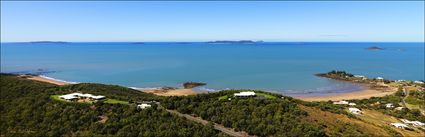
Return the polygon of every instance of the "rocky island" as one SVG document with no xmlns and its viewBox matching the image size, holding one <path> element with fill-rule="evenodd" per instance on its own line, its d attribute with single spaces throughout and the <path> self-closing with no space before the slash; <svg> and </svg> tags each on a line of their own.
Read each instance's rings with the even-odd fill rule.
<svg viewBox="0 0 425 137">
<path fill-rule="evenodd" d="M 66 44 L 70 42 L 58 41 L 33 41 L 28 43 L 33 44 Z"/>
<path fill-rule="evenodd" d="M 209 41 L 205 43 L 212 44 L 254 44 L 263 42 L 264 41 L 259 41 L 245 40 L 233 41 L 224 40 L 220 41 Z"/>
<path fill-rule="evenodd" d="M 367 50 L 383 50 L 385 49 L 380 47 L 374 46 L 367 48 Z"/>
</svg>

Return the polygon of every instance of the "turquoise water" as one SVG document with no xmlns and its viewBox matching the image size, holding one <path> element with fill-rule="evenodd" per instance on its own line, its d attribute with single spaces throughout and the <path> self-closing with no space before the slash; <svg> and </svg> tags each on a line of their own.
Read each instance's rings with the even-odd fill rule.
<svg viewBox="0 0 425 137">
<path fill-rule="evenodd" d="M 199 90 L 232 88 L 241 89 L 258 89 L 279 92 L 287 94 L 295 94 L 299 93 L 304 95 L 327 94 L 357 90 L 361 87 L 348 83 L 339 82 L 317 77 L 313 74 L 337 70 L 345 70 L 357 74 L 365 75 L 371 77 L 382 77 L 389 79 L 424 80 L 424 43 L 259 43 L 254 45 L 246 44 L 217 44 L 195 43 L 146 43 L 142 44 L 126 43 L 81 43 L 51 44 L 41 43 L 37 44 L 23 43 L 1 43 L 1 72 L 24 73 L 44 72 L 43 75 L 68 81 L 116 84 L 132 87 L 147 87 L 178 86 L 187 81 L 205 82 L 208 84 Z M 365 49 L 372 46 L 379 46 L 386 50 L 374 51 Z"/>
</svg>

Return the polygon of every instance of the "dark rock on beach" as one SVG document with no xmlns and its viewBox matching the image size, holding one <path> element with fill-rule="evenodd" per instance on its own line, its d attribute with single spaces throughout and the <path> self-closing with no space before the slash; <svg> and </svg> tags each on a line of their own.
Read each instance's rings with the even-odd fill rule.
<svg viewBox="0 0 425 137">
<path fill-rule="evenodd" d="M 206 83 L 192 82 L 185 82 L 183 85 L 185 89 L 188 89 L 200 86 L 202 86 L 206 85 Z"/>
</svg>

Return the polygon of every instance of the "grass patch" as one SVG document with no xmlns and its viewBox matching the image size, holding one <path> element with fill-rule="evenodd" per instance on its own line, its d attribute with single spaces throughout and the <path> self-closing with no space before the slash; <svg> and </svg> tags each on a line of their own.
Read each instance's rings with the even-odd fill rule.
<svg viewBox="0 0 425 137">
<path fill-rule="evenodd" d="M 130 103 L 128 102 L 114 99 L 108 99 L 110 98 L 106 99 L 105 98 L 104 103 L 117 104 L 125 104 L 126 105 Z"/>
<path fill-rule="evenodd" d="M 257 94 L 255 95 L 262 96 L 269 99 L 274 99 L 278 97 L 275 97 L 275 96 L 263 93 L 256 93 Z"/>
<path fill-rule="evenodd" d="M 408 105 L 408 104 L 413 108 L 417 108 L 424 109 L 424 105 L 422 104 L 425 104 L 425 101 L 411 96 L 407 96 L 409 97 L 406 97 L 404 101 L 405 101 L 406 105 Z"/>
<path fill-rule="evenodd" d="M 61 95 L 51 95 L 50 98 L 51 98 L 58 101 L 65 102 L 67 101 L 59 98 L 59 96 L 63 96 Z"/>
<path fill-rule="evenodd" d="M 228 97 L 229 96 L 225 95 L 218 98 L 220 100 L 224 100 L 228 98 Z"/>
</svg>

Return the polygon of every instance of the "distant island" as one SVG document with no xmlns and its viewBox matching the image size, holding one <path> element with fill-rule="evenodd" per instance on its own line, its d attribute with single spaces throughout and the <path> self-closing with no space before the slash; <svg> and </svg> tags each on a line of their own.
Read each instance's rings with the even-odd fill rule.
<svg viewBox="0 0 425 137">
<path fill-rule="evenodd" d="M 385 49 L 380 47 L 374 46 L 367 48 L 367 50 L 383 50 Z"/>
<path fill-rule="evenodd" d="M 209 41 L 205 43 L 212 44 L 252 44 L 261 43 L 264 41 L 257 41 L 247 40 L 231 41 L 226 40 L 223 40 L 219 41 Z"/>
<path fill-rule="evenodd" d="M 32 41 L 28 43 L 35 44 L 65 44 L 70 42 L 58 41 Z"/>
</svg>

